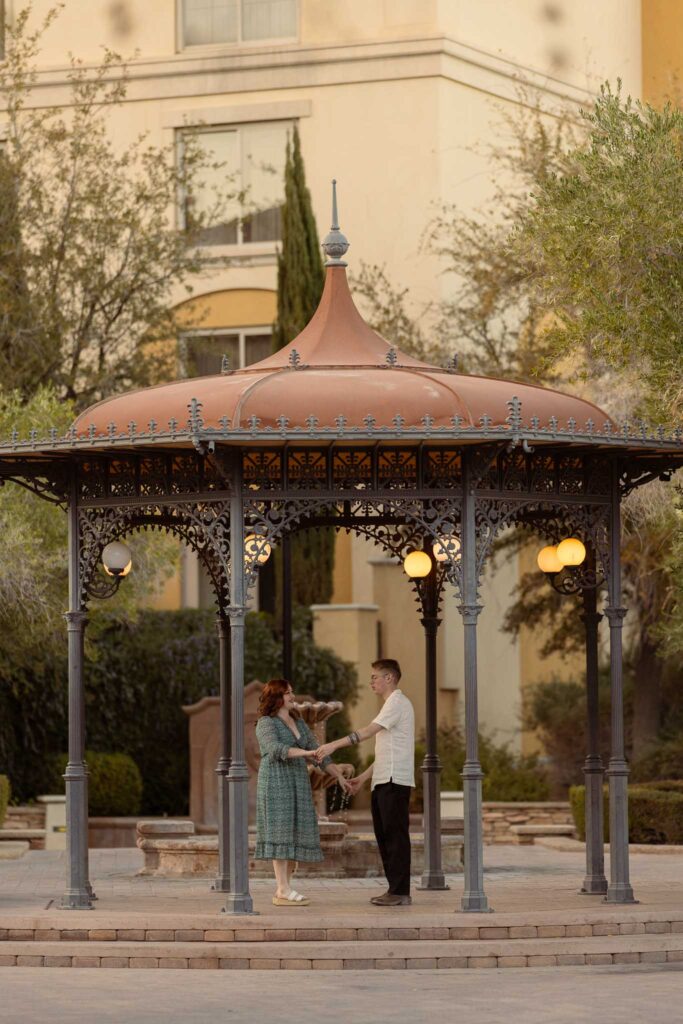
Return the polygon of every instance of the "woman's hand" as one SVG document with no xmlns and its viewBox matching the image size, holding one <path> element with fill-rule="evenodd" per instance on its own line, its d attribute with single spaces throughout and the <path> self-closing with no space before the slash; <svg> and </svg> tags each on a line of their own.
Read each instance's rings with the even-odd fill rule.
<svg viewBox="0 0 683 1024">
<path fill-rule="evenodd" d="M 319 764 L 319 758 L 317 750 L 307 750 L 302 753 L 305 759 L 311 760 L 315 765 Z"/>
</svg>

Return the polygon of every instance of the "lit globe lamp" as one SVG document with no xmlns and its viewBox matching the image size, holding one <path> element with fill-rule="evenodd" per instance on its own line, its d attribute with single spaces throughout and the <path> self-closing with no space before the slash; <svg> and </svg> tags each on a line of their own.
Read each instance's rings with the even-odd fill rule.
<svg viewBox="0 0 683 1024">
<path fill-rule="evenodd" d="M 432 549 L 435 560 L 440 563 L 459 558 L 461 546 L 458 538 L 453 535 L 439 537 L 435 542 Z"/>
<path fill-rule="evenodd" d="M 102 552 L 102 562 L 105 573 L 110 576 L 120 579 L 128 575 L 132 567 L 132 554 L 130 548 L 124 543 L 117 540 L 106 545 Z"/>
<path fill-rule="evenodd" d="M 411 579 L 415 579 L 426 578 L 432 570 L 432 562 L 429 556 L 425 551 L 416 550 L 409 553 L 405 558 L 403 564 L 404 570 Z"/>
<path fill-rule="evenodd" d="M 255 533 L 251 533 L 246 536 L 244 540 L 245 562 L 251 562 L 255 561 L 260 565 L 266 564 L 272 552 L 272 548 L 269 542 L 263 537 Z"/>
<path fill-rule="evenodd" d="M 582 564 L 586 557 L 586 549 L 583 543 L 577 538 L 573 538 L 564 539 L 557 547 L 557 556 L 564 567 L 570 568 L 576 568 Z"/>
<path fill-rule="evenodd" d="M 540 570 L 548 577 L 552 578 L 563 570 L 565 564 L 560 561 L 557 552 L 557 545 L 550 545 L 542 548 L 537 557 L 537 563 Z"/>
</svg>

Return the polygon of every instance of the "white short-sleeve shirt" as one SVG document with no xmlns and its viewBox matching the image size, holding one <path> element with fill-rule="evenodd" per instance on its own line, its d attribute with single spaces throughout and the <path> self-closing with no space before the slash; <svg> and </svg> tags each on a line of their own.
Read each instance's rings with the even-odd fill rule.
<svg viewBox="0 0 683 1024">
<path fill-rule="evenodd" d="M 373 721 L 383 727 L 375 738 L 375 757 L 372 779 L 372 787 L 391 781 L 400 785 L 414 787 L 414 758 L 415 736 L 414 714 L 413 705 L 400 689 L 396 689 L 385 701 L 381 710 Z"/>
</svg>

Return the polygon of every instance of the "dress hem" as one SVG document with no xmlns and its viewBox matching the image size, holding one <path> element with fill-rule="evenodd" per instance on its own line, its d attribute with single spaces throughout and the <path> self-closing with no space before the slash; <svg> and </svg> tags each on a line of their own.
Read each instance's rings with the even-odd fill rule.
<svg viewBox="0 0 683 1024">
<path fill-rule="evenodd" d="M 262 842 L 257 844 L 254 857 L 255 859 L 272 860 L 292 860 L 310 863 L 323 861 L 324 857 L 321 850 L 317 850 L 312 848 L 303 848 L 280 844 L 264 843 Z"/>
</svg>

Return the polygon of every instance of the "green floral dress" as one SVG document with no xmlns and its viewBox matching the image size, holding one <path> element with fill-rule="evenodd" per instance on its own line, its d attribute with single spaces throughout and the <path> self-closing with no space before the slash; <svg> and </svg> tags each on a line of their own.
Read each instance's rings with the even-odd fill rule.
<svg viewBox="0 0 683 1024">
<path fill-rule="evenodd" d="M 257 722 L 256 729 L 261 755 L 257 784 L 256 843 L 255 855 L 256 859 L 276 859 L 314 862 L 323 861 L 317 819 L 307 767 L 307 758 L 287 758 L 287 751 L 293 747 L 316 750 L 320 743 L 303 720 L 297 718 L 296 723 L 300 736 L 299 740 L 279 716 L 263 716 Z M 323 767 L 330 763 L 331 758 L 327 757 L 322 762 Z"/>
</svg>

